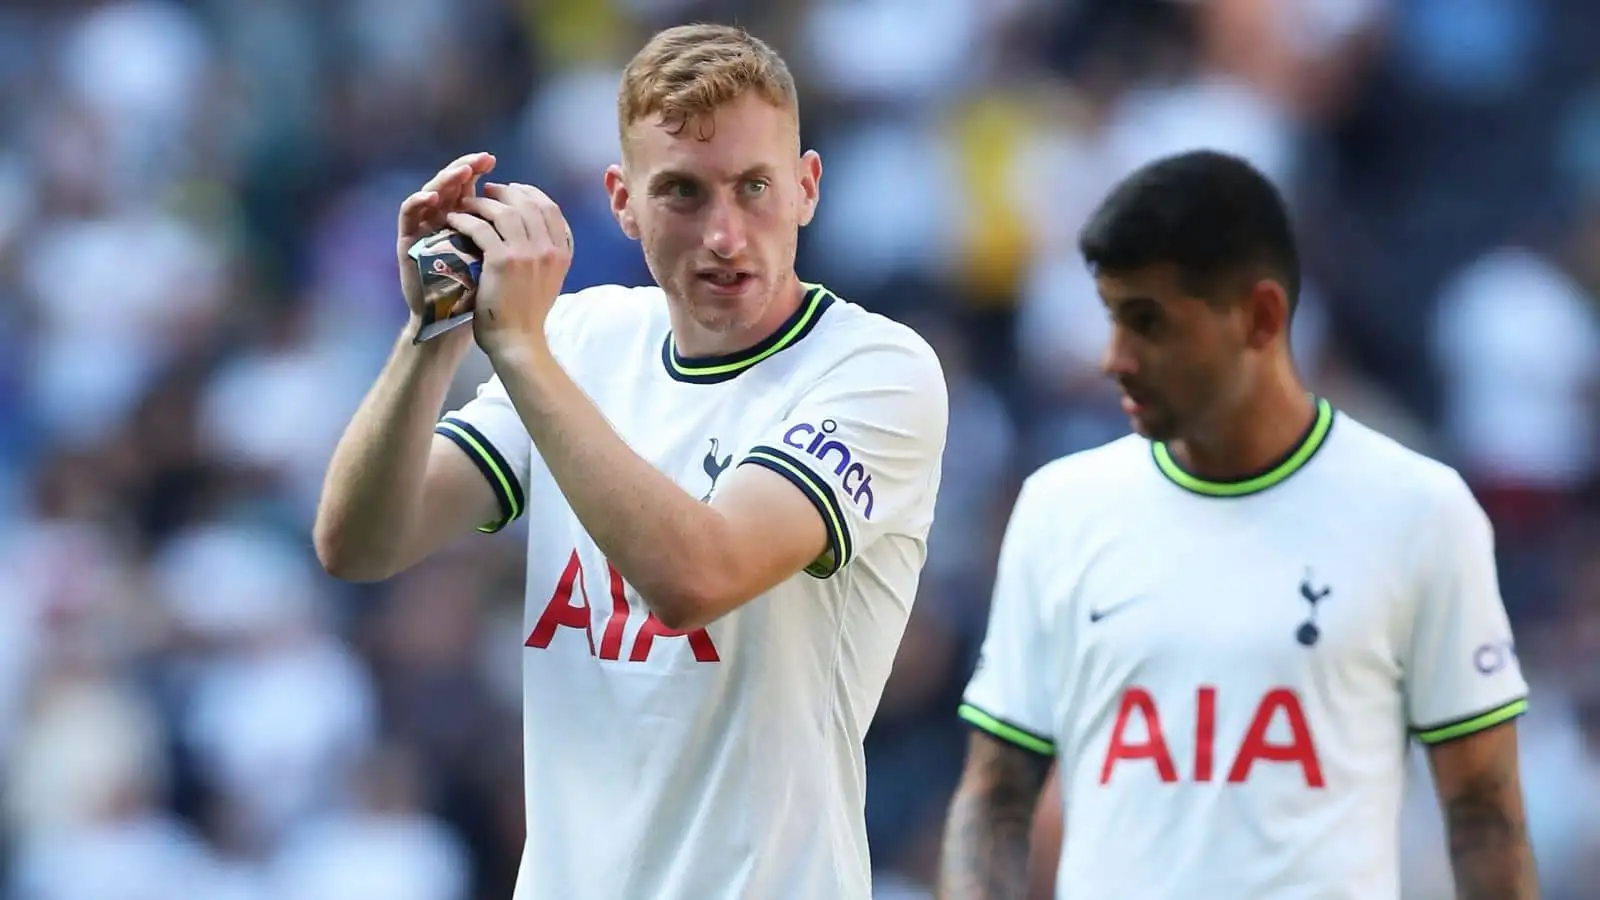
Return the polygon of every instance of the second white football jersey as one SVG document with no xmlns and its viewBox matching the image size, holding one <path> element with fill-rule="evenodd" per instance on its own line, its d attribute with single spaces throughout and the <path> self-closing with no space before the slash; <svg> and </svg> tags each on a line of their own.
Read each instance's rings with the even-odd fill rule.
<svg viewBox="0 0 1600 900">
<path fill-rule="evenodd" d="M 1058 897 L 1076 900 L 1189 900 L 1196 897 L 1398 900 L 1398 823 L 1409 740 L 1436 744 L 1500 724 L 1524 711 L 1526 691 L 1498 587 L 1489 522 L 1456 473 L 1319 404 L 1315 425 L 1282 464 L 1256 478 L 1220 484 L 1189 474 L 1159 445 L 1134 436 L 1048 464 L 1025 482 L 1005 538 L 982 659 L 966 693 L 960 715 L 978 728 L 1059 761 L 1066 840 L 1058 870 Z"/>
<path fill-rule="evenodd" d="M 863 738 L 888 676 L 917 588 L 939 483 L 947 415 L 944 378 L 932 349 L 911 330 L 810 285 L 801 307 L 769 340 L 740 354 L 706 360 L 681 357 L 671 339 L 665 298 L 659 288 L 597 288 L 560 299 L 551 319 L 549 337 L 564 366 L 631 447 L 697 498 L 709 501 L 729 467 L 757 464 L 787 479 L 812 502 L 827 528 L 828 550 L 810 568 L 707 627 L 684 634 L 666 629 L 605 559 L 566 504 L 499 382 L 491 379 L 465 407 L 444 417 L 437 429 L 474 458 L 501 500 L 502 517 L 489 530 L 525 513 L 529 521 L 524 687 L 528 835 L 516 900 L 868 900 L 871 876 L 865 835 Z"/>
</svg>

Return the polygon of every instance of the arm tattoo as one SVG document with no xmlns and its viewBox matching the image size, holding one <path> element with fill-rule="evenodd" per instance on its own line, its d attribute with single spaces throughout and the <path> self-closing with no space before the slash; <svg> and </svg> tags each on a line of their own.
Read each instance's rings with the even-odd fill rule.
<svg viewBox="0 0 1600 900">
<path fill-rule="evenodd" d="M 1511 767 L 1497 766 L 1476 774 L 1448 796 L 1442 798 L 1449 841 L 1450 856 L 1459 900 L 1537 900 L 1538 891 L 1534 860 L 1527 833 L 1514 759 Z"/>
<path fill-rule="evenodd" d="M 938 896 L 942 900 L 1022 900 L 1028 892 L 1028 861 L 1034 811 L 1052 759 L 984 734 L 972 734 L 966 771 L 953 799 L 944 837 Z"/>
</svg>

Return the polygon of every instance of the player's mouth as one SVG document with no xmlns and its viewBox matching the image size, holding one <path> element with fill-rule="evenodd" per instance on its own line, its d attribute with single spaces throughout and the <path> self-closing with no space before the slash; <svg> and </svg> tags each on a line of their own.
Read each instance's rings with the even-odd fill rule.
<svg viewBox="0 0 1600 900">
<path fill-rule="evenodd" d="M 1138 417 L 1143 415 L 1149 407 L 1150 401 L 1149 397 L 1138 392 L 1133 391 L 1125 386 L 1120 386 L 1120 398 L 1121 408 L 1125 415 L 1132 417 Z"/>
<path fill-rule="evenodd" d="M 713 269 L 701 269 L 696 272 L 696 278 L 708 290 L 715 295 L 732 297 L 743 294 L 755 281 L 754 275 L 744 270 L 715 268 Z"/>
</svg>

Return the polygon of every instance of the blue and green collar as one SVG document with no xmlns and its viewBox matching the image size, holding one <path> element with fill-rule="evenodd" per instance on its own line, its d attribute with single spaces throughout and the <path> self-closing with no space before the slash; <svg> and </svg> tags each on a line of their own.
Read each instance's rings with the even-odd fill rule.
<svg viewBox="0 0 1600 900">
<path fill-rule="evenodd" d="M 699 384 L 719 383 L 733 379 L 768 358 L 798 343 L 812 331 L 834 299 L 833 295 L 821 285 L 805 283 L 806 293 L 799 306 L 770 336 L 747 349 L 730 354 L 705 357 L 685 357 L 678 353 L 670 331 L 662 345 L 662 359 L 669 376 L 680 382 Z"/>
<path fill-rule="evenodd" d="M 1172 455 L 1164 443 L 1152 442 L 1152 453 L 1156 466 L 1165 477 L 1179 487 L 1199 495 L 1218 498 L 1234 498 L 1253 495 L 1277 486 L 1306 466 L 1325 444 L 1335 420 L 1335 408 L 1324 398 L 1315 398 L 1316 414 L 1311 424 L 1294 447 L 1277 462 L 1255 474 L 1232 480 L 1207 480 L 1187 471 Z"/>
</svg>

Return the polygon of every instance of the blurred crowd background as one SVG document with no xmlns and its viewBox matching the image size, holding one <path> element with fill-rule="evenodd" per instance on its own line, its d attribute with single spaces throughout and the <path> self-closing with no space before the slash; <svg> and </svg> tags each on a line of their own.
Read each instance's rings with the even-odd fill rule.
<svg viewBox="0 0 1600 900">
<path fill-rule="evenodd" d="M 1042 461 L 1125 433 L 1126 424 L 1095 366 L 1107 326 L 1072 246 L 1079 222 L 1115 178 L 1156 155 L 1205 145 L 1249 156 L 1284 186 L 1303 232 L 1309 287 L 1294 340 L 1309 382 L 1349 413 L 1463 470 L 1497 523 L 1502 581 L 1535 695 L 1522 740 L 1532 829 L 1549 900 L 1600 894 L 1600 83 L 1600 8 L 1585 0 L 281 0 L 6 0 L 0 7 L 0 397 L 0 881 L 11 900 L 501 900 L 510 896 L 522 834 L 519 684 L 523 533 L 474 539 L 389 584 L 335 584 L 317 569 L 307 533 L 326 457 L 402 324 L 392 239 L 397 203 L 443 163 L 469 149 L 496 152 L 502 179 L 539 183 L 563 204 L 579 248 L 569 287 L 648 280 L 640 256 L 608 218 L 599 175 L 616 154 L 614 92 L 620 67 L 655 27 L 695 20 L 740 21 L 784 51 L 802 84 L 805 141 L 824 155 L 823 204 L 801 247 L 803 276 L 917 326 L 941 352 L 950 382 L 952 447 L 922 595 L 868 744 L 871 835 L 881 898 L 927 897 L 941 819 L 965 746 L 953 709 L 981 636 L 996 545 L 1019 479 Z M 1442 837 L 1419 753 L 1406 821 L 1408 898 L 1450 897 Z M 463 401 L 488 370 L 478 357 L 462 371 L 452 403 Z"/>
</svg>

